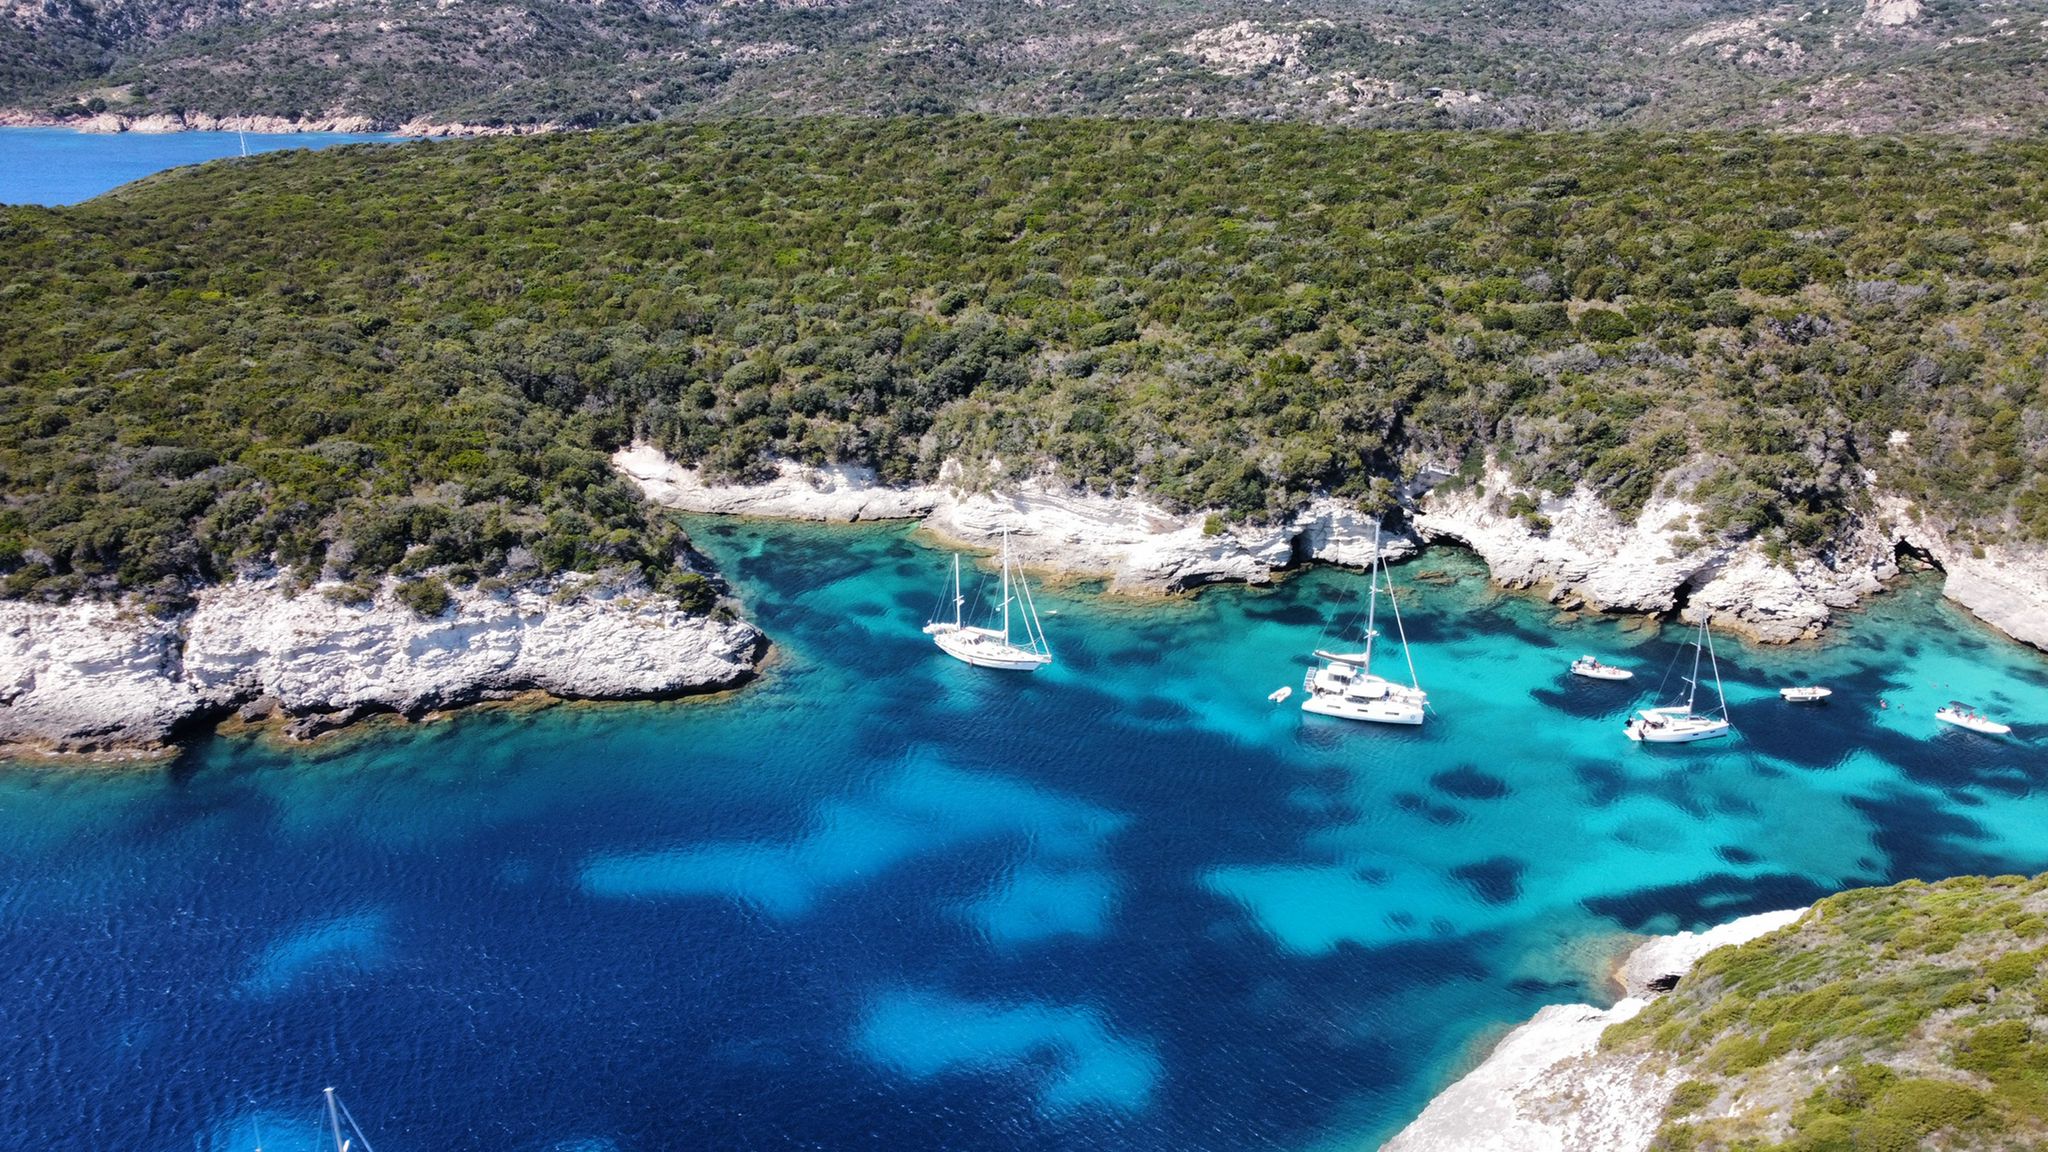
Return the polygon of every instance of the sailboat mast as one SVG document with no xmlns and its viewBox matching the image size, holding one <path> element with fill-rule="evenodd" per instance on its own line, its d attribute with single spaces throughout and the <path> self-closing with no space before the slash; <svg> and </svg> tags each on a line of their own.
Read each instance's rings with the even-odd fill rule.
<svg viewBox="0 0 2048 1152">
<path fill-rule="evenodd" d="M 1006 645 L 1010 640 L 1010 614 L 1011 604 L 1010 581 L 1010 553 L 1009 536 L 1007 531 L 1003 534 L 1001 563 L 1002 569 L 1002 639 Z"/>
<path fill-rule="evenodd" d="M 336 1152 L 346 1152 L 347 1146 L 342 1137 L 338 1112 L 333 1087 L 328 1087 L 324 1091 Z"/>
<path fill-rule="evenodd" d="M 961 628 L 963 621 L 964 597 L 961 590 L 961 563 L 959 554 L 956 552 L 954 560 L 955 592 L 954 600 L 955 606 L 955 629 Z"/>
<path fill-rule="evenodd" d="M 1380 523 L 1376 518 L 1375 523 L 1374 550 L 1369 573 L 1369 600 L 1367 628 L 1365 634 L 1364 662 L 1361 672 L 1369 672 L 1373 645 L 1376 634 L 1376 607 L 1378 584 L 1381 570 L 1379 549 L 1380 537 Z"/>
<path fill-rule="evenodd" d="M 1706 633 L 1707 611 L 1703 608 L 1701 612 L 1700 634 L 1695 641 L 1695 659 L 1691 677 L 1688 680 L 1688 696 L 1686 708 L 1689 715 L 1694 712 L 1700 657 Z"/>
<path fill-rule="evenodd" d="M 1726 707 L 1725 692 L 1718 671 L 1718 661 L 1713 649 L 1710 632 L 1703 627 L 1703 634 L 1705 638 L 1710 663 L 1716 682 L 1717 697 L 1719 701 L 1719 710 L 1725 721 L 1727 711 Z"/>
</svg>

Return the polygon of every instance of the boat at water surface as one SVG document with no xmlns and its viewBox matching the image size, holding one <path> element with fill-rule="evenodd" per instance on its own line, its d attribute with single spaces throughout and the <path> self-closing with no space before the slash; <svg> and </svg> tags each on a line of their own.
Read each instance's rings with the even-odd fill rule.
<svg viewBox="0 0 2048 1152">
<path fill-rule="evenodd" d="M 2005 735 L 2011 732 L 2010 726 L 1993 720 L 1978 713 L 1968 705 L 1954 701 L 1935 712 L 1935 718 L 1939 721 L 1985 735 Z"/>
<path fill-rule="evenodd" d="M 1832 695 L 1832 689 L 1820 686 L 1795 686 L 1781 689 L 1779 693 L 1782 699 L 1788 702 L 1818 702 L 1823 701 Z"/>
<path fill-rule="evenodd" d="M 1591 655 L 1582 655 L 1569 666 L 1572 674 L 1587 678 L 1611 681 L 1624 681 L 1633 678 L 1633 671 L 1604 664 Z"/>
<path fill-rule="evenodd" d="M 1699 629 L 1693 644 L 1695 651 L 1691 675 L 1684 678 L 1689 688 L 1683 706 L 1666 706 L 1641 709 L 1625 724 L 1625 733 L 1632 741 L 1652 743 L 1686 743 L 1725 736 L 1733 729 L 1726 712 L 1726 702 L 1713 652 L 1706 613 L 1702 611 Z M 1715 678 L 1717 706 L 1704 712 L 1696 711 L 1700 662 L 1704 653 Z"/>
<path fill-rule="evenodd" d="M 1007 532 L 1003 538 L 1000 563 L 1002 580 L 999 627 L 986 627 L 967 624 L 964 619 L 965 598 L 962 592 L 960 557 L 955 554 L 953 578 L 953 618 L 949 621 L 933 619 L 923 629 L 942 651 L 970 665 L 998 670 L 1033 671 L 1053 661 L 1028 586 L 1019 570 L 1013 575 L 1013 562 Z M 1012 637 L 1013 604 L 1021 607 L 1022 644 Z"/>
<path fill-rule="evenodd" d="M 1317 649 L 1314 654 L 1320 664 L 1305 676 L 1303 711 L 1343 719 L 1389 724 L 1422 725 L 1427 707 L 1427 694 L 1420 688 L 1392 587 L 1380 550 L 1380 530 L 1376 521 L 1372 564 L 1369 573 L 1368 608 L 1363 650 L 1356 652 L 1336 652 Z M 1410 678 L 1405 685 L 1372 672 L 1371 666 L 1376 629 L 1376 609 L 1382 580 L 1387 580 L 1386 592 Z"/>
</svg>

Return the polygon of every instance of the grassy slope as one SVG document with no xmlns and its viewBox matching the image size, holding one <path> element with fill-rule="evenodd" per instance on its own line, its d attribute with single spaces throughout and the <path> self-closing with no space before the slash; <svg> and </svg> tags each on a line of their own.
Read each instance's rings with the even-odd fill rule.
<svg viewBox="0 0 2048 1152">
<path fill-rule="evenodd" d="M 1865 497 L 1864 469 L 1983 537 L 2048 536 L 2048 427 L 2041 423 L 2048 166 L 2039 146 L 1741 136 L 1377 134 L 1289 126 L 914 119 L 750 123 L 264 157 L 162 175 L 76 209 L 0 212 L 0 572 L 13 596 L 179 586 L 270 561 L 346 577 L 453 565 L 457 580 L 626 562 L 666 579 L 674 547 L 605 468 L 602 453 L 637 435 L 726 476 L 754 475 L 770 455 L 871 464 L 892 478 L 933 477 L 944 458 L 1041 460 L 1075 483 L 1263 517 L 1324 488 L 1376 504 L 1414 461 L 1501 451 L 1534 483 L 1587 483 L 1630 512 L 1661 483 L 1685 485 L 1709 511 L 1696 530 L 1819 548 Z"/>
<path fill-rule="evenodd" d="M 1825 900 L 1798 927 L 1709 955 L 1675 991 L 1602 1038 L 1605 1049 L 1649 1050 L 1685 1073 L 1655 1147 L 1665 1152 L 1781 1149 L 1785 1152 L 1876 1152 L 1930 1148 L 2026 1149 L 2048 1146 L 2048 972 L 2048 877 L 2005 876 L 1851 891 Z"/>
</svg>

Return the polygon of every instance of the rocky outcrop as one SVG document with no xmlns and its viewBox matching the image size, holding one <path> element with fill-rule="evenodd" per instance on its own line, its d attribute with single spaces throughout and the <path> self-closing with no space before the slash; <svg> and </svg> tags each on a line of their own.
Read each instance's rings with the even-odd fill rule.
<svg viewBox="0 0 2048 1152">
<path fill-rule="evenodd" d="M 266 134 L 327 133 L 358 134 L 390 134 L 418 137 L 449 137 L 531 135 L 563 130 L 563 125 L 553 122 L 518 124 L 476 124 L 437 121 L 424 116 L 400 122 L 344 112 L 305 118 L 290 118 L 268 115 L 214 115 L 193 111 L 134 115 L 110 112 L 62 117 L 33 111 L 0 109 L 0 127 L 58 127 L 96 134 L 159 134 L 190 131 L 244 132 Z"/>
<path fill-rule="evenodd" d="M 1895 497 L 1880 501 L 1880 514 L 1900 544 L 1936 564 L 1945 572 L 1944 594 L 1988 624 L 2012 638 L 2048 651 L 2048 548 L 2013 544 L 1961 544 L 1950 526 L 1920 516 L 1908 503 Z"/>
<path fill-rule="evenodd" d="M 1652 499 L 1633 523 L 1623 523 L 1595 494 L 1581 489 L 1563 497 L 1517 488 L 1503 469 L 1489 468 L 1477 485 L 1433 491 L 1422 502 L 1414 524 L 1426 540 L 1452 540 L 1469 546 L 1486 561 L 1496 581 L 1509 588 L 1545 587 L 1552 601 L 1602 611 L 1669 612 L 1686 600 L 1688 619 L 1707 609 L 1715 622 L 1764 642 L 1787 642 L 1818 635 L 1834 609 L 1852 606 L 1897 574 L 1893 546 L 1879 533 L 1860 526 L 1831 557 L 1804 557 L 1788 568 L 1767 558 L 1755 542 L 1700 541 L 1696 536 L 1699 509 L 1681 499 Z M 1528 513 L 1509 512 L 1509 499 L 1526 496 Z"/>
<path fill-rule="evenodd" d="M 1170 593 L 1218 582 L 1266 583 L 1274 573 L 1308 559 L 1362 567 L 1373 558 L 1372 518 L 1333 498 L 1320 498 L 1281 524 L 1230 526 L 1204 513 L 1176 514 L 1135 496 L 1115 497 L 1076 492 L 1037 476 L 999 484 L 992 490 L 974 491 L 952 485 L 893 487 L 881 484 L 872 472 L 848 467 L 815 468 L 784 461 L 773 480 L 753 486 L 706 485 L 695 471 L 676 464 L 651 447 L 638 445 L 616 452 L 613 464 L 654 502 L 690 511 L 817 520 L 915 519 L 940 539 L 972 547 L 993 547 L 1007 532 L 1014 552 L 1027 567 L 1068 575 L 1106 577 L 1117 592 Z M 1389 536 L 1380 543 L 1391 560 L 1414 554 L 1416 543 L 1404 536 Z"/>
<path fill-rule="evenodd" d="M 1516 487 L 1504 470 L 1490 467 L 1477 485 L 1437 489 L 1423 498 L 1413 522 L 1424 540 L 1449 540 L 1468 545 L 1486 561 L 1496 581 L 1509 588 L 1542 588 L 1553 602 L 1603 611 L 1668 612 L 1684 601 L 1683 618 L 1694 619 L 1704 609 L 1716 623 L 1764 642 L 1785 642 L 1818 635 L 1835 610 L 1852 607 L 1897 576 L 1900 547 L 1922 554 L 1946 572 L 1945 594 L 1993 627 L 2022 642 L 2048 650 L 2048 550 L 2022 545 L 1959 545 L 1952 527 L 1923 519 L 1907 502 L 1893 496 L 1877 499 L 1875 512 L 1857 517 L 1824 554 L 1803 556 L 1788 565 L 1770 559 L 1755 541 L 1702 540 L 1695 536 L 1699 510 L 1681 499 L 1653 499 L 1633 523 L 1624 524 L 1591 493 L 1581 490 L 1563 497 Z M 1526 495 L 1528 513 L 1509 512 L 1510 499 Z"/>
<path fill-rule="evenodd" d="M 279 579 L 245 581 L 202 591 L 192 612 L 164 620 L 131 607 L 84 602 L 61 606 L 0 601 L 0 746 L 14 752 L 123 754 L 156 752 L 183 724 L 258 700 L 289 715 L 345 717 L 376 710 L 415 714 L 527 689 L 575 699 L 664 697 L 731 686 L 749 678 L 763 639 L 747 624 L 690 616 L 637 584 L 574 577 L 500 592 L 457 590 L 448 611 L 426 620 L 396 602 L 388 587 L 368 604 L 348 604 L 321 586 L 296 593 Z"/>
<path fill-rule="evenodd" d="M 1655 938 L 1634 949 L 1617 974 L 1626 996 L 1609 1009 L 1580 1005 L 1549 1006 L 1502 1039 L 1483 1063 L 1437 1096 L 1417 1119 L 1383 1147 L 1382 1152 L 1639 1152 L 1650 1145 L 1681 1074 L 1649 1065 L 1646 1055 L 1599 1052 L 1599 1037 L 1611 1025 L 1633 1018 L 1656 996 L 1668 990 L 1711 950 L 1746 942 L 1795 923 L 1806 909 L 1752 915 L 1706 932 Z"/>
</svg>

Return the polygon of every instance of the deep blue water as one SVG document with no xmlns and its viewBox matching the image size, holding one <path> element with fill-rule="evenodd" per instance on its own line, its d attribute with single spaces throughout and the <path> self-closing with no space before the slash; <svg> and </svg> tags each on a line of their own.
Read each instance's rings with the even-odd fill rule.
<svg viewBox="0 0 2048 1152">
<path fill-rule="evenodd" d="M 330 133 L 248 134 L 208 132 L 94 134 L 55 128 L 7 128 L 0 128 L 0 204 L 64 205 L 80 202 L 146 175 L 173 167 L 238 156 L 245 144 L 249 154 L 297 148 L 318 149 L 351 143 L 396 142 L 402 137 Z"/>
<path fill-rule="evenodd" d="M 1268 590 L 1215 589 L 1192 601 L 1134 605 L 1075 589 L 1040 596 L 1059 663 L 1035 676 L 982 672 L 943 658 L 918 631 L 945 579 L 946 559 L 895 527 L 802 527 L 705 520 L 694 531 L 780 646 L 765 679 L 724 699 L 491 713 L 358 734 L 311 752 L 215 736 L 167 767 L 0 770 L 0 1147 L 228 1150 L 312 1148 L 319 1088 L 336 1084 L 382 1152 L 679 1148 L 1293 1150 L 1368 1148 L 1408 1119 L 1496 1030 L 1547 1003 L 1608 996 L 1601 970 L 1620 933 L 1704 925 L 1888 878 L 2048 868 L 2048 798 L 2040 790 L 2048 662 L 1988 635 L 1919 581 L 1847 619 L 1825 644 L 1773 651 L 1723 645 L 1738 738 L 1713 746 L 1642 748 L 1623 739 L 1620 718 L 1686 638 L 1605 618 L 1562 626 L 1542 603 L 1494 594 L 1462 554 L 1434 552 L 1399 571 L 1418 665 L 1439 713 L 1419 732 L 1350 725 L 1267 703 L 1363 586 L 1357 574 L 1319 569 Z M 1938 728 L 1930 712 L 1955 693 L 2026 725 L 2005 742 Z M 1572 680 L 1563 666 L 1582 650 L 1643 670 L 1634 686 Z M 1839 691 L 1823 708 L 1783 706 L 1773 688 L 1813 679 Z"/>
</svg>

